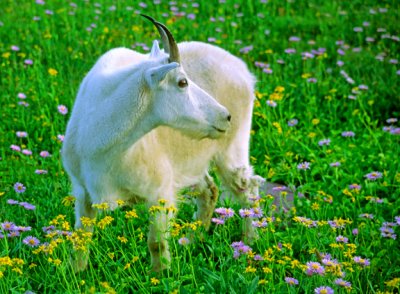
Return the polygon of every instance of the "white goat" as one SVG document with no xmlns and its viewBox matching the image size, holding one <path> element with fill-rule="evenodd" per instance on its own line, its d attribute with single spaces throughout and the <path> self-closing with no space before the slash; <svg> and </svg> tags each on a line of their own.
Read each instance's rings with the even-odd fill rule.
<svg viewBox="0 0 400 294">
<path fill-rule="evenodd" d="M 249 205 L 248 198 L 259 181 L 259 177 L 253 175 L 249 162 L 249 147 L 253 102 L 253 88 L 255 80 L 242 61 L 220 48 L 200 42 L 185 42 L 177 45 L 171 34 L 165 26 L 149 17 L 144 16 L 152 21 L 161 35 L 165 51 L 160 51 L 157 40 L 153 45 L 149 56 L 124 48 L 113 49 L 101 57 L 83 80 L 67 128 L 62 154 L 64 165 L 72 181 L 73 194 L 76 198 L 76 228 L 82 228 L 81 216 L 95 218 L 95 210 L 91 204 L 107 202 L 113 208 L 119 199 L 133 204 L 139 200 L 145 201 L 149 207 L 156 205 L 161 198 L 167 200 L 167 206 L 176 206 L 176 192 L 185 187 L 196 185 L 199 191 L 197 217 L 208 229 L 218 196 L 217 188 L 207 171 L 211 162 L 215 162 L 218 173 L 224 184 L 243 205 Z M 153 270 L 158 271 L 168 266 L 170 259 L 166 238 L 171 214 L 158 213 L 150 223 L 148 241 Z M 85 269 L 88 255 L 78 255 L 74 262 L 75 270 Z M 251 223 L 246 223 L 246 234 L 248 238 L 254 238 Z"/>
</svg>

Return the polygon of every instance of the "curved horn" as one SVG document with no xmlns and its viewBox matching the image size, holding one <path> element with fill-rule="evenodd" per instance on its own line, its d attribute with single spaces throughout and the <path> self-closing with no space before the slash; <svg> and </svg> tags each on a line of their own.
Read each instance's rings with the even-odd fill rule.
<svg viewBox="0 0 400 294">
<path fill-rule="evenodd" d="M 180 57 L 178 48 L 175 40 L 173 36 L 166 26 L 164 24 L 160 23 L 153 18 L 149 16 L 142 14 L 140 15 L 150 20 L 156 27 L 160 34 L 166 53 L 169 53 L 169 61 L 171 62 L 175 62 L 179 63 L 180 61 Z"/>
</svg>

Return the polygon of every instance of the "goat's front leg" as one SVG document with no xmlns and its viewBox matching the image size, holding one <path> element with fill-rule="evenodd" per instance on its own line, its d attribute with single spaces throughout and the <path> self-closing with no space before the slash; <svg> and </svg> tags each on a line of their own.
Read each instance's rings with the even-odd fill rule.
<svg viewBox="0 0 400 294">
<path fill-rule="evenodd" d="M 197 204 L 197 211 L 194 216 L 196 220 L 200 220 L 204 226 L 207 231 L 210 225 L 212 215 L 216 205 L 218 198 L 218 189 L 212 178 L 207 172 L 201 182 L 197 184 L 195 188 L 198 193 L 196 200 Z"/>
<path fill-rule="evenodd" d="M 169 237 L 169 223 L 173 216 L 173 212 L 175 208 L 173 203 L 168 202 L 161 205 L 158 203 L 150 207 L 150 219 L 148 239 L 147 241 L 149 250 L 151 255 L 151 264 L 153 272 L 159 272 L 165 269 L 169 268 L 171 259 L 169 249 L 168 242 L 167 238 Z M 162 203 L 162 200 L 158 201 Z"/>
<path fill-rule="evenodd" d="M 93 233 L 93 225 L 84 225 L 82 222 L 82 218 L 85 217 L 89 219 L 93 219 L 96 218 L 96 211 L 93 207 L 88 194 L 83 187 L 79 189 L 75 187 L 76 202 L 75 203 L 75 231 L 79 231 L 82 228 L 84 232 Z M 74 272 L 77 272 L 85 270 L 87 266 L 89 255 L 89 250 L 87 249 L 79 248 L 74 250 L 71 256 L 71 262 Z"/>
</svg>

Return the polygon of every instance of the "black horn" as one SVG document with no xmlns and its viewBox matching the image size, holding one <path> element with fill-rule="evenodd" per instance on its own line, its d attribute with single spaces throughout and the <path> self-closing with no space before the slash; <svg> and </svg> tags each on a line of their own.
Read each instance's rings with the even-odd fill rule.
<svg viewBox="0 0 400 294">
<path fill-rule="evenodd" d="M 175 40 L 173 36 L 166 26 L 163 24 L 157 21 L 153 18 L 149 16 L 142 14 L 140 15 L 144 17 L 151 21 L 156 27 L 161 37 L 165 52 L 170 54 L 169 55 L 169 61 L 171 62 L 175 62 L 179 63 L 180 59 L 178 47 Z"/>
</svg>

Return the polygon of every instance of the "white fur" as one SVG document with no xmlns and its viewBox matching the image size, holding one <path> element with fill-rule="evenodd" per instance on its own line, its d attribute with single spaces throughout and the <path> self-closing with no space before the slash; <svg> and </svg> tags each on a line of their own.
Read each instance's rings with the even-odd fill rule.
<svg viewBox="0 0 400 294">
<path fill-rule="evenodd" d="M 91 204 L 106 202 L 115 208 L 115 202 L 120 199 L 132 203 L 142 200 L 150 206 L 157 205 L 160 199 L 167 199 L 167 206 L 176 204 L 176 194 L 181 188 L 196 185 L 199 190 L 197 218 L 208 228 L 218 195 L 212 179 L 207 173 L 211 162 L 215 163 L 219 175 L 224 184 L 243 205 L 249 205 L 248 199 L 258 181 L 249 164 L 249 142 L 253 104 L 254 79 L 242 61 L 220 48 L 200 42 L 187 42 L 179 44 L 181 64 L 168 64 L 167 57 L 154 43 L 151 55 L 144 55 L 125 48 L 113 49 L 101 57 L 82 82 L 67 129 L 62 154 L 65 168 L 71 178 L 76 202 L 76 228 L 82 227 L 81 216 L 95 217 L 95 212 Z M 162 260 L 170 261 L 166 239 L 170 215 L 159 214 L 151 221 L 148 242 L 152 258 L 153 269 L 157 271 L 165 267 Z M 177 86 L 177 82 L 186 77 L 189 87 L 182 89 Z M 249 222 L 246 227 L 246 234 L 249 238 L 254 237 Z M 86 260 L 77 260 L 78 271 L 86 266 Z M 228 121 L 229 114 L 233 117 Z"/>
</svg>

